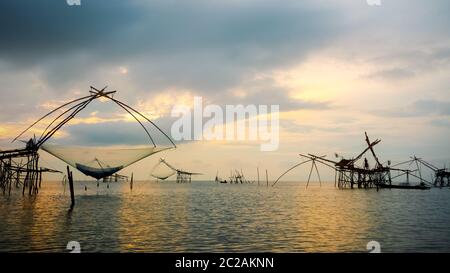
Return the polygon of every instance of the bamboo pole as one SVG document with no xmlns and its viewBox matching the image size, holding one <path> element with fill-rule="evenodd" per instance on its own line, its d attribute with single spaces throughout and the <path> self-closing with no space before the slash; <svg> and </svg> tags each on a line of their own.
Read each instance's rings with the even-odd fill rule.
<svg viewBox="0 0 450 273">
<path fill-rule="evenodd" d="M 259 171 L 259 167 L 257 167 L 257 173 L 258 183 L 258 187 L 260 184 L 260 178 Z"/>
<path fill-rule="evenodd" d="M 133 178 L 133 172 L 131 176 L 130 186 L 130 190 L 134 189 L 133 188 L 133 180 L 134 176 Z"/>
<path fill-rule="evenodd" d="M 68 173 L 69 186 L 71 198 L 71 205 L 69 211 L 72 211 L 74 207 L 75 203 L 74 193 L 73 180 L 72 172 L 70 170 L 69 166 L 67 166 L 67 175 Z"/>
<path fill-rule="evenodd" d="M 39 174 L 39 188 L 41 188 L 42 176 L 42 169 Z"/>
</svg>

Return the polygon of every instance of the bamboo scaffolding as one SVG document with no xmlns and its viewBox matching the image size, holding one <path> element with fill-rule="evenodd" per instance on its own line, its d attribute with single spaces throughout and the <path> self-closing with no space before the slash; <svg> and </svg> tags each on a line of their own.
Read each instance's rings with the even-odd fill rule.
<svg viewBox="0 0 450 273">
<path fill-rule="evenodd" d="M 42 145 L 54 136 L 62 127 L 73 119 L 93 101 L 102 98 L 109 100 L 124 110 L 134 118 L 144 130 L 150 141 L 156 149 L 155 141 L 148 130 L 144 125 L 140 118 L 149 123 L 165 136 L 176 149 L 176 146 L 170 137 L 166 134 L 154 123 L 142 114 L 130 106 L 118 100 L 113 97 L 116 91 L 105 91 L 107 87 L 100 89 L 91 86 L 89 91 L 90 95 L 75 99 L 61 105 L 43 116 L 29 126 L 11 141 L 16 141 L 32 128 L 41 123 L 48 118 L 53 117 L 37 139 L 36 137 L 26 142 L 26 148 L 4 151 L 0 151 L 0 189 L 5 193 L 10 194 L 13 185 L 17 188 L 22 187 L 22 195 L 26 192 L 30 195 L 37 194 L 41 185 L 43 172 L 57 172 L 59 171 L 39 167 L 39 155 L 38 151 Z M 119 175 L 107 178 L 106 180 L 128 179 L 129 178 Z M 74 179 L 70 171 L 70 178 Z"/>
<path fill-rule="evenodd" d="M 366 189 L 371 188 L 378 188 L 383 186 L 392 185 L 391 167 L 385 166 L 380 162 L 378 157 L 374 150 L 374 146 L 375 146 L 382 141 L 378 139 L 372 142 L 369 139 L 367 133 L 365 133 L 365 142 L 367 143 L 367 147 L 360 153 L 356 156 L 350 159 L 342 158 L 338 161 L 327 159 L 325 155 L 319 156 L 312 154 L 299 154 L 299 156 L 305 159 L 305 160 L 291 167 L 279 176 L 272 185 L 273 186 L 284 176 L 296 168 L 307 163 L 311 163 L 307 180 L 306 187 L 308 187 L 314 170 L 321 186 L 321 178 L 317 162 L 335 171 L 335 179 L 334 183 L 335 187 L 342 189 L 351 188 L 349 189 L 362 188 Z M 357 161 L 363 158 L 363 157 L 369 150 L 375 161 L 375 166 L 370 168 L 367 158 L 364 158 L 364 162 L 362 167 L 357 165 Z M 395 169 L 402 172 L 407 172 L 407 170 Z M 410 171 L 407 175 L 411 175 Z"/>
</svg>

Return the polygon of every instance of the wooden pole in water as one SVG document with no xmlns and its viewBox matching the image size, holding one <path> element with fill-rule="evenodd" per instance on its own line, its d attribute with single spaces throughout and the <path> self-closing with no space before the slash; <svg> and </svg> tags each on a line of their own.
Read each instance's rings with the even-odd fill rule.
<svg viewBox="0 0 450 273">
<path fill-rule="evenodd" d="M 259 171 L 259 167 L 257 167 L 257 173 L 258 183 L 258 187 L 260 184 L 260 180 Z"/>
<path fill-rule="evenodd" d="M 29 175 L 28 186 L 28 192 L 31 197 L 34 183 L 34 157 L 33 155 L 28 168 Z"/>
<path fill-rule="evenodd" d="M 266 186 L 268 187 L 269 186 L 268 177 L 268 172 L 266 168 Z"/>
<path fill-rule="evenodd" d="M 133 172 L 131 176 L 130 186 L 130 190 L 134 189 L 133 188 Z"/>
<path fill-rule="evenodd" d="M 67 166 L 67 170 L 69 183 L 69 186 L 71 198 L 71 205 L 69 211 L 72 211 L 75 204 L 74 191 L 73 182 L 73 178 L 72 173 L 69 168 L 69 166 Z"/>
<path fill-rule="evenodd" d="M 41 188 L 42 176 L 42 168 L 40 169 L 39 178 L 39 188 Z"/>
<path fill-rule="evenodd" d="M 27 187 L 28 180 L 29 174 L 28 169 L 29 171 L 29 163 L 30 159 L 28 154 L 27 156 L 26 171 L 26 172 L 23 184 L 22 195 L 24 195 L 26 187 Z"/>
</svg>

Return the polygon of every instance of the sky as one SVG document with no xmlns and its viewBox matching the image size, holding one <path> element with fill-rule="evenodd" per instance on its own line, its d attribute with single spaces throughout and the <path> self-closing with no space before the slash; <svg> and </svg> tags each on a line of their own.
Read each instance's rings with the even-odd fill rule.
<svg viewBox="0 0 450 273">
<path fill-rule="evenodd" d="M 174 120 L 170 112 L 175 105 L 192 105 L 195 96 L 201 96 L 205 104 L 229 105 L 280 105 L 280 144 L 278 150 L 262 152 L 258 141 L 184 141 L 177 143 L 177 149 L 152 156 L 123 170 L 124 175 L 133 172 L 138 179 L 147 179 L 160 156 L 179 168 L 204 173 L 203 179 L 212 179 L 217 173 L 225 178 L 231 169 L 242 169 L 250 179 L 256 178 L 256 168 L 269 169 L 269 178 L 274 179 L 286 169 L 301 161 L 297 153 L 312 153 L 334 157 L 334 152 L 350 158 L 365 148 L 364 131 L 373 139 L 382 139 L 375 149 L 382 161 L 400 162 L 415 154 L 439 166 L 450 163 L 449 135 L 450 131 L 450 2 L 445 0 L 428 1 L 408 0 L 381 0 L 381 6 L 369 6 L 366 0 L 314 1 L 211 0 L 155 1 L 82 0 L 80 6 L 70 6 L 63 0 L 2 0 L 0 6 L 0 146 L 4 150 L 22 144 L 10 142 L 18 133 L 42 115 L 66 101 L 88 94 L 89 86 L 104 87 L 118 91 L 115 97 L 141 111 L 168 133 Z M 122 110 L 98 101 L 78 118 L 63 128 L 54 141 L 85 146 L 141 144 L 143 133 Z M 42 151 L 43 166 L 60 168 L 64 163 Z M 298 169 L 285 179 L 307 179 L 307 169 Z"/>
</svg>

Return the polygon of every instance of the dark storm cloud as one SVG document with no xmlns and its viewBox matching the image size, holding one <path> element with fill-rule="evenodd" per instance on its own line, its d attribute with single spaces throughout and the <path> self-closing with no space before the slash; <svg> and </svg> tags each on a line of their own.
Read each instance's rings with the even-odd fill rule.
<svg viewBox="0 0 450 273">
<path fill-rule="evenodd" d="M 106 48 L 113 40 L 114 35 L 120 34 L 125 28 L 133 25 L 138 19 L 140 15 L 140 10 L 135 8 L 131 1 L 83 1 L 83 7 L 68 6 L 64 0 L 59 1 L 51 0 L 7 0 L 0 2 L 0 32 L 2 36 L 2 42 L 0 46 L 0 58 L 16 64 L 38 64 L 47 58 L 67 56 L 76 52 L 88 51 L 94 49 L 100 54 L 102 48 Z"/>
<path fill-rule="evenodd" d="M 24 57 L 35 59 L 44 59 L 50 55 L 64 54 L 72 51 L 93 50 L 100 54 L 107 52 L 129 54 L 141 51 L 152 52 L 191 49 L 201 50 L 213 47 L 224 47 L 251 44 L 261 48 L 301 41 L 304 46 L 315 42 L 314 37 L 325 36 L 333 32 L 333 25 L 326 16 L 329 11 L 301 9 L 301 6 L 293 6 L 290 1 L 281 6 L 276 2 L 259 2 L 252 5 L 243 3 L 232 5 L 221 4 L 215 1 L 208 2 L 200 1 L 139 1 L 97 0 L 83 1 L 83 5 L 78 7 L 68 6 L 65 1 L 45 0 L 40 1 L 9 0 L 0 2 L 0 30 L 4 39 L 0 47 L 3 57 L 9 56 L 16 61 Z M 263 58 L 257 56 L 253 57 L 248 57 L 264 62 Z M 330 28 L 327 33 L 316 33 L 320 31 L 325 31 Z"/>
<path fill-rule="evenodd" d="M 238 83 L 244 74 L 291 64 L 312 50 L 324 45 L 339 33 L 338 11 L 333 12 L 326 8 L 319 9 L 293 1 L 285 1 L 282 5 L 277 1 L 240 2 L 198 1 L 105 1 L 99 0 L 83 1 L 80 7 L 69 6 L 63 1 L 3 1 L 0 5 L 0 31 L 4 37 L 0 47 L 0 59 L 16 65 L 35 65 L 43 68 L 43 74 L 52 86 L 63 87 L 69 83 L 74 84 L 73 78 L 79 79 L 94 77 L 101 66 L 123 62 L 132 64 L 135 68 L 132 77 L 139 87 L 151 86 L 155 87 L 178 86 L 202 90 L 221 89 Z"/>
<path fill-rule="evenodd" d="M 81 6 L 68 6 L 65 0 L 5 0 L 0 2 L 0 98 L 2 105 L 0 121 L 22 121 L 24 115 L 36 116 L 38 105 L 51 99 L 65 100 L 69 89 L 87 90 L 88 86 L 109 84 L 111 88 L 118 89 L 120 98 L 133 106 L 138 99 L 153 97 L 149 93 L 173 88 L 188 89 L 195 94 L 203 95 L 216 104 L 279 104 L 281 111 L 301 109 L 322 109 L 331 107 L 331 102 L 312 102 L 292 99 L 287 94 L 287 90 L 271 82 L 263 83 L 245 82 L 256 74 L 274 71 L 301 63 L 304 58 L 325 48 L 338 48 L 345 52 L 349 61 L 374 55 L 378 60 L 370 59 L 369 63 L 379 62 L 381 68 L 392 67 L 374 74 L 375 78 L 401 79 L 415 76 L 434 67 L 444 67 L 450 63 L 450 51 L 447 45 L 450 1 L 435 1 L 431 4 L 421 1 L 403 1 L 387 2 L 378 8 L 368 7 L 364 2 L 308 1 L 214 1 L 189 0 L 179 1 L 165 0 L 157 1 L 83 0 Z M 420 101 L 400 111 L 383 111 L 386 116 L 411 116 L 425 113 L 444 114 L 448 106 Z M 130 69 L 126 79 L 109 71 L 123 65 Z M 246 97 L 238 98 L 228 91 L 236 87 L 248 91 Z M 73 133 L 81 138 L 89 133 L 80 127 Z M 393 59 L 401 64 L 389 64 Z M 117 137 L 109 142 L 121 141 Z"/>
</svg>

